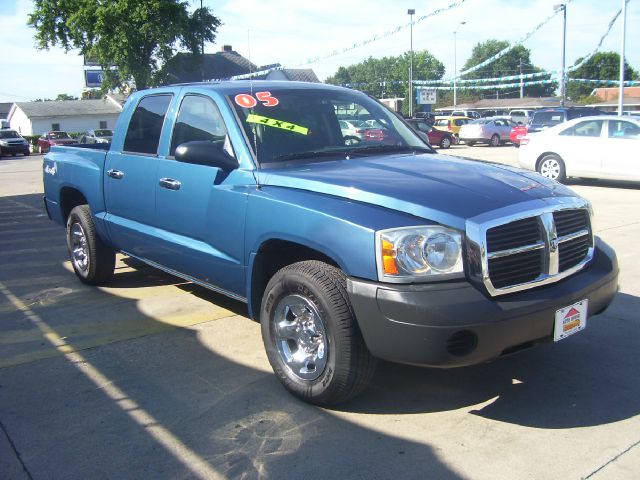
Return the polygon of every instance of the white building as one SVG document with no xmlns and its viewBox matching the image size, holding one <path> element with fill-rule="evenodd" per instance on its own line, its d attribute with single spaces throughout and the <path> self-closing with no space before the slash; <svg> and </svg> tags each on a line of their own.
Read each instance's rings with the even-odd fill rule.
<svg viewBox="0 0 640 480">
<path fill-rule="evenodd" d="M 91 129 L 113 129 L 123 106 L 117 101 L 107 96 L 105 99 L 93 100 L 52 101 L 40 102 L 18 102 L 13 104 L 9 112 L 8 119 L 11 128 L 16 130 L 23 135 L 40 135 L 46 131 L 59 130 L 70 132 L 81 132 Z"/>
</svg>

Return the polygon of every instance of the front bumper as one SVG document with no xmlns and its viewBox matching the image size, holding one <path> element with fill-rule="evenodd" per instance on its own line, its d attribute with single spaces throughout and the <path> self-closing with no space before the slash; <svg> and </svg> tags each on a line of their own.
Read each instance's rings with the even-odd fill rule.
<svg viewBox="0 0 640 480">
<path fill-rule="evenodd" d="M 601 312 L 609 305 L 617 290 L 618 267 L 615 252 L 603 242 L 598 239 L 591 264 L 579 273 L 554 284 L 500 297 L 490 297 L 466 281 L 461 281 L 414 285 L 392 285 L 350 278 L 347 285 L 349 297 L 365 341 L 373 356 L 394 362 L 435 367 L 456 367 L 476 364 L 488 361 L 519 347 L 552 340 L 556 310 L 588 298 L 588 318 Z"/>
<path fill-rule="evenodd" d="M 0 145 L 0 149 L 2 152 L 2 154 L 30 154 L 29 145 L 19 144 L 15 145 Z"/>
<path fill-rule="evenodd" d="M 460 136 L 459 140 L 462 142 L 466 142 L 465 143 L 470 141 L 476 143 L 490 143 L 490 138 L 480 137 L 466 137 Z"/>
</svg>

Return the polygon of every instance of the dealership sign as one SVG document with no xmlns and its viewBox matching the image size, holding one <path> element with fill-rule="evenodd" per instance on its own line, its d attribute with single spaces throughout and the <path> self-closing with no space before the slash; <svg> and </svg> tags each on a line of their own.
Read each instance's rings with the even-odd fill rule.
<svg viewBox="0 0 640 480">
<path fill-rule="evenodd" d="M 427 88 L 416 89 L 417 103 L 421 105 L 430 104 L 436 104 L 437 89 Z"/>
</svg>

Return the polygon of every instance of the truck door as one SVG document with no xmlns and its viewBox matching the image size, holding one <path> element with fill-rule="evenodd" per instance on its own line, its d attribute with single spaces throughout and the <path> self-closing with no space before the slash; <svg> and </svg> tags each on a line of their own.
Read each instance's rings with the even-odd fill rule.
<svg viewBox="0 0 640 480">
<path fill-rule="evenodd" d="M 225 124 L 218 108 L 211 97 L 195 94 L 188 94 L 182 99 L 173 129 L 168 155 L 159 158 L 156 179 L 156 213 L 157 243 L 154 255 L 159 263 L 202 282 L 219 287 L 229 293 L 245 292 L 243 260 L 244 228 L 246 201 L 246 184 L 254 182 L 252 176 L 240 170 L 224 172 L 214 166 L 179 162 L 173 156 L 178 145 L 191 141 L 210 141 L 216 143 L 229 154 L 234 155 Z"/>
<path fill-rule="evenodd" d="M 107 213 L 106 219 L 112 241 L 118 248 L 143 258 L 148 258 L 149 249 L 153 244 L 153 223 L 155 216 L 156 173 L 158 166 L 158 148 L 166 113 L 172 99 L 171 94 L 157 94 L 143 97 L 135 108 L 129 124 L 121 151 L 110 151 L 107 156 L 105 171 L 105 198 Z"/>
</svg>

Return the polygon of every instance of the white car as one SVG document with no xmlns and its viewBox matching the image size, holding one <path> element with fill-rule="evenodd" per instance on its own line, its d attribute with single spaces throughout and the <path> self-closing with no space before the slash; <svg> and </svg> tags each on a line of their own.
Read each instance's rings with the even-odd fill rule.
<svg viewBox="0 0 640 480">
<path fill-rule="evenodd" d="M 640 181 L 640 161 L 638 161 L 640 148 L 640 121 L 628 116 L 604 115 L 578 118 L 537 133 L 527 135 L 521 139 L 518 159 L 519 165 L 523 168 L 536 171 L 545 177 L 562 182 L 567 177 L 595 178 Z"/>
<path fill-rule="evenodd" d="M 365 130 L 372 128 L 363 121 L 355 119 L 349 120 L 339 120 L 340 128 L 345 141 L 347 145 L 360 142 L 362 140 Z"/>
</svg>

